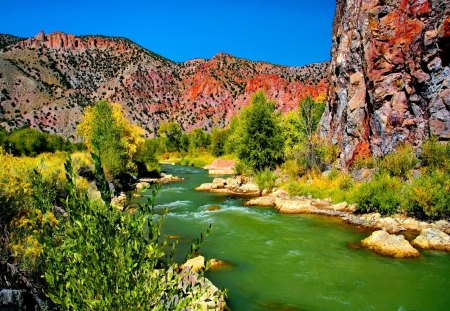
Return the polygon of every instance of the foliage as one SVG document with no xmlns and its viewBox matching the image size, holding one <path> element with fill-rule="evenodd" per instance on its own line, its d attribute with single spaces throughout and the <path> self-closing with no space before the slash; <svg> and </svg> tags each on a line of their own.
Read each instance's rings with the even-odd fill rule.
<svg viewBox="0 0 450 311">
<path fill-rule="evenodd" d="M 237 148 L 238 157 L 251 168 L 256 171 L 261 171 L 267 168 L 273 168 L 283 160 L 283 139 L 278 116 L 275 112 L 275 104 L 267 99 L 263 92 L 259 90 L 253 97 L 249 106 L 243 109 L 240 115 L 242 124 L 239 132 L 241 137 Z"/>
<path fill-rule="evenodd" d="M 132 170 L 135 168 L 133 161 L 140 145 L 144 142 L 143 136 L 143 130 L 139 127 L 130 123 L 123 115 L 121 105 L 117 103 L 111 104 L 105 100 L 101 100 L 92 107 L 86 108 L 82 120 L 77 129 L 78 134 L 83 138 L 88 150 L 98 155 L 102 161 L 108 179 L 113 179 L 128 170 Z"/>
<path fill-rule="evenodd" d="M 235 171 L 237 175 L 248 175 L 250 172 L 249 168 L 247 166 L 244 162 L 241 161 L 237 161 L 235 165 Z"/>
<path fill-rule="evenodd" d="M 211 134 L 211 146 L 210 144 L 211 151 L 214 156 L 218 157 L 224 154 L 225 152 L 225 147 L 229 134 L 229 130 L 223 129 L 214 128 Z"/>
<path fill-rule="evenodd" d="M 68 196 L 65 205 L 68 216 L 59 228 L 60 241 L 47 247 L 47 270 L 44 275 L 48 286 L 48 296 L 65 309 L 78 310 L 180 310 L 188 306 L 203 293 L 200 285 L 183 280 L 186 274 L 178 273 L 171 261 L 167 252 L 175 246 L 160 238 L 161 216 L 153 214 L 153 206 L 157 190 L 153 189 L 146 205 L 139 205 L 139 210 L 133 214 L 127 210 L 119 211 L 113 208 L 110 203 L 109 194 L 104 186 L 106 179 L 102 177 L 101 170 L 97 170 L 97 183 L 104 199 L 104 203 L 96 203 L 89 200 L 85 193 L 79 191 L 75 188 L 76 178 L 70 161 L 66 161 L 66 168 Z M 94 157 L 97 168 L 101 167 L 99 159 Z"/>
<path fill-rule="evenodd" d="M 363 213 L 374 212 L 378 212 L 381 214 L 392 214 L 398 211 L 401 203 L 403 181 L 399 177 L 394 177 L 384 174 L 377 174 L 370 182 L 366 182 L 362 184 L 355 198 L 355 201 L 357 205 L 357 211 Z"/>
<path fill-rule="evenodd" d="M 138 173 L 141 175 L 146 173 L 155 172 L 159 172 L 159 167 L 157 159 L 158 148 L 159 148 L 157 140 L 153 139 L 146 139 L 139 149 L 135 157 L 138 168 Z M 139 172 L 143 170 L 146 172 Z"/>
<path fill-rule="evenodd" d="M 297 170 L 299 174 L 305 174 L 309 171 L 314 170 L 322 170 L 336 159 L 337 155 L 337 150 L 316 135 L 319 122 L 326 105 L 322 102 L 314 102 L 311 98 L 307 97 L 299 103 L 299 108 L 289 113 L 283 117 L 282 123 L 282 127 L 284 138 L 284 148 L 285 158 L 297 161 Z"/>
<path fill-rule="evenodd" d="M 193 130 L 188 134 L 189 138 L 190 149 L 198 149 L 202 148 L 204 149 L 208 148 L 211 144 L 211 135 L 200 128 L 197 128 Z"/>
<path fill-rule="evenodd" d="M 161 142 L 164 151 L 170 151 L 168 152 L 178 151 L 182 151 L 181 144 L 181 137 L 183 133 L 179 124 L 175 122 L 170 122 L 166 123 L 162 123 L 159 128 L 157 133 L 161 140 Z"/>
<path fill-rule="evenodd" d="M 267 168 L 265 170 L 257 172 L 254 177 L 256 183 L 261 190 L 266 189 L 270 191 L 276 186 L 276 182 L 278 178 L 278 177 L 274 172 Z"/>
<path fill-rule="evenodd" d="M 188 153 L 183 155 L 183 156 L 179 162 L 179 164 L 183 165 L 199 167 L 203 168 L 205 166 L 213 162 L 216 158 L 209 152 L 203 149 L 203 150 L 194 149 L 189 152 Z"/>
<path fill-rule="evenodd" d="M 446 142 L 438 142 L 437 138 L 433 137 L 425 141 L 422 146 L 422 152 L 420 157 L 422 161 L 423 166 L 427 167 L 428 169 L 433 170 L 437 169 L 450 171 L 450 143 Z"/>
<path fill-rule="evenodd" d="M 354 203 L 354 198 L 359 189 L 360 185 L 352 180 L 352 179 L 347 173 L 334 171 L 336 172 L 326 177 L 319 173 L 312 172 L 298 179 L 292 179 L 288 180 L 285 186 L 290 195 L 297 195 L 310 196 L 321 199 L 331 199 L 332 202 L 337 203 L 345 201 L 349 203 Z"/>
<path fill-rule="evenodd" d="M 16 155 L 35 156 L 40 153 L 47 152 L 70 150 L 71 144 L 60 136 L 43 133 L 30 128 L 24 128 L 13 131 L 3 138 L 3 145 L 12 153 Z"/>
<path fill-rule="evenodd" d="M 383 173 L 402 178 L 406 179 L 413 168 L 417 165 L 418 161 L 414 151 L 410 145 L 404 144 L 398 147 L 394 152 L 385 156 L 379 163 L 379 168 Z"/>
<path fill-rule="evenodd" d="M 422 219 L 450 219 L 450 176 L 448 173 L 441 170 L 435 170 L 428 174 L 423 174 L 419 177 L 415 179 L 410 187 L 408 187 L 407 195 L 405 196 L 404 209 L 409 215 Z"/>
</svg>

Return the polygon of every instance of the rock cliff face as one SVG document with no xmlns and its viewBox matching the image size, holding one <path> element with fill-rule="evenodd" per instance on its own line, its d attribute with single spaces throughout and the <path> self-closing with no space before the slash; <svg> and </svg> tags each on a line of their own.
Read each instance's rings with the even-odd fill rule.
<svg viewBox="0 0 450 311">
<path fill-rule="evenodd" d="M 321 134 L 341 147 L 341 163 L 348 166 L 357 157 L 371 154 L 378 156 L 391 152 L 399 143 L 407 142 L 419 147 L 424 139 L 432 134 L 443 140 L 450 140 L 450 0 L 337 0 L 336 12 L 333 27 L 332 61 L 329 70 L 329 101 L 321 123 Z"/>
<path fill-rule="evenodd" d="M 328 88 L 326 73 L 327 63 L 314 64 L 303 67 L 278 66 L 262 62 L 254 62 L 220 53 L 209 60 L 197 59 L 181 63 L 176 63 L 149 51 L 124 38 L 96 36 L 76 36 L 59 32 L 50 34 L 40 33 L 34 37 L 19 41 L 15 38 L 0 51 L 0 124 L 8 129 L 20 127 L 26 124 L 46 132 L 55 133 L 74 139 L 75 128 L 85 107 L 103 98 L 122 103 L 127 117 L 133 122 L 143 127 L 149 135 L 157 130 L 162 121 L 177 121 L 186 131 L 198 127 L 208 130 L 215 126 L 224 127 L 231 117 L 247 104 L 255 91 L 261 89 L 271 98 L 277 102 L 279 111 L 288 111 L 296 107 L 301 99 L 308 95 L 314 97 L 325 94 Z"/>
</svg>

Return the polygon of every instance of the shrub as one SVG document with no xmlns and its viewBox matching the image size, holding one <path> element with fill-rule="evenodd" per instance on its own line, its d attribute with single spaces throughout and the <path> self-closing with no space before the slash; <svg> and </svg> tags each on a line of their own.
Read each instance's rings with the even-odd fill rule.
<svg viewBox="0 0 450 311">
<path fill-rule="evenodd" d="M 440 143 L 436 138 L 430 138 L 423 143 L 422 148 L 422 153 L 420 157 L 422 161 L 423 166 L 425 166 L 432 170 L 437 169 L 441 169 L 450 170 L 450 145 L 448 142 L 444 142 Z"/>
<path fill-rule="evenodd" d="M 153 194 L 145 205 L 138 205 L 138 211 L 132 213 L 127 204 L 122 212 L 112 207 L 106 180 L 102 173 L 98 158 L 94 158 L 96 169 L 96 182 L 104 201 L 94 202 L 89 200 L 86 194 L 75 189 L 76 178 L 70 161 L 66 162 L 68 195 L 64 207 L 68 215 L 57 229 L 58 239 L 46 244 L 47 266 L 45 277 L 47 284 L 47 294 L 53 301 L 64 309 L 78 310 L 180 310 L 187 307 L 198 308 L 193 302 L 205 293 L 205 289 L 186 272 L 178 273 L 170 255 L 175 246 L 160 237 L 162 216 L 153 213 L 153 206 L 157 190 L 153 188 Z"/>
<path fill-rule="evenodd" d="M 299 195 L 308 196 L 310 195 L 315 198 L 322 199 L 330 199 L 335 203 L 346 201 L 350 203 L 354 203 L 354 197 L 360 186 L 360 184 L 354 182 L 347 173 L 335 170 L 327 177 L 326 177 L 319 173 L 310 173 L 297 180 L 290 179 L 285 186 L 290 195 Z"/>
<path fill-rule="evenodd" d="M 387 155 L 380 161 L 379 166 L 380 169 L 383 173 L 402 178 L 406 179 L 408 177 L 409 173 L 417 164 L 418 160 L 413 149 L 410 145 L 403 144 L 398 147 L 393 153 Z"/>
<path fill-rule="evenodd" d="M 228 130 L 214 128 L 211 135 L 211 146 L 210 146 L 212 154 L 217 157 L 222 156 L 225 152 L 225 145 L 228 138 L 229 134 Z"/>
<path fill-rule="evenodd" d="M 246 164 L 241 161 L 237 161 L 235 165 L 235 171 L 237 175 L 248 175 L 250 171 L 246 165 Z"/>
<path fill-rule="evenodd" d="M 258 172 L 255 175 L 255 181 L 258 186 L 260 190 L 266 189 L 270 191 L 276 186 L 276 181 L 278 177 L 274 172 L 268 169 L 264 169 L 266 170 Z"/>
<path fill-rule="evenodd" d="M 357 205 L 357 212 L 365 213 L 374 212 L 378 212 L 381 214 L 392 214 L 398 211 L 401 202 L 402 192 L 402 181 L 398 178 L 383 174 L 384 175 L 379 174 L 369 182 L 363 183 L 355 195 L 355 201 Z"/>
<path fill-rule="evenodd" d="M 450 218 L 450 175 L 443 171 L 436 170 L 428 174 L 423 174 L 412 182 L 414 183 L 409 187 L 404 204 L 404 210 L 410 215 L 422 219 L 433 219 Z"/>
</svg>

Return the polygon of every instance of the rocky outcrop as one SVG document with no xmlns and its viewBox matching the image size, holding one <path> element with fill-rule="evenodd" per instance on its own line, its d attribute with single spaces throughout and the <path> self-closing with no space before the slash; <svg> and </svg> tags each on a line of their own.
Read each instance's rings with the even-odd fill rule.
<svg viewBox="0 0 450 311">
<path fill-rule="evenodd" d="M 361 242 L 363 246 L 374 251 L 379 254 L 393 257 L 398 258 L 417 257 L 421 254 L 414 248 L 410 244 L 404 237 L 403 235 L 398 235 L 390 234 L 383 230 L 379 230 L 372 233 L 372 235 L 365 239 Z"/>
<path fill-rule="evenodd" d="M 422 230 L 421 234 L 412 241 L 412 244 L 420 248 L 424 249 L 450 251 L 450 236 L 447 234 L 437 229 L 433 228 L 429 228 Z"/>
<path fill-rule="evenodd" d="M 204 169 L 208 170 L 210 175 L 220 175 L 235 174 L 235 166 L 236 164 L 234 160 L 228 160 L 216 159 L 210 164 L 204 167 Z"/>
<path fill-rule="evenodd" d="M 199 255 L 199 256 L 192 258 L 186 261 L 182 266 L 182 268 L 186 268 L 191 269 L 196 272 L 198 272 L 205 269 L 205 259 L 203 256 Z"/>
<path fill-rule="evenodd" d="M 298 102 L 306 96 L 323 97 L 328 87 L 326 75 L 327 62 L 300 67 L 278 66 L 263 62 L 254 62 L 221 53 L 208 60 L 200 59 L 177 63 L 151 52 L 124 38 L 100 36 L 78 36 L 57 32 L 49 34 L 42 33 L 19 42 L 10 38 L 0 41 L 7 44 L 0 52 L 0 124 L 9 130 L 27 125 L 47 132 L 60 134 L 71 139 L 75 139 L 75 127 L 85 107 L 101 99 L 120 102 L 128 119 L 143 128 L 149 137 L 156 132 L 162 122 L 175 121 L 188 131 L 194 128 L 210 129 L 227 125 L 231 117 L 247 104 L 256 90 L 263 89 L 270 99 L 276 100 L 278 111 L 287 112 L 298 106 Z"/>
<path fill-rule="evenodd" d="M 237 177 L 224 179 L 225 178 L 215 178 L 212 183 L 204 183 L 194 189 L 200 191 L 206 191 L 210 192 L 227 194 L 238 195 L 255 196 L 260 194 L 260 190 L 258 186 L 251 180 L 246 177 L 242 176 L 235 176 Z"/>
<path fill-rule="evenodd" d="M 380 229 L 390 233 L 396 233 L 406 231 L 410 231 L 419 232 L 426 229 L 433 229 L 444 232 L 442 234 L 450 234 L 450 222 L 443 220 L 432 222 L 421 221 L 401 214 L 389 216 L 383 216 L 379 213 L 355 214 L 356 205 L 344 202 L 333 204 L 328 200 L 315 199 L 303 196 L 296 196 L 292 197 L 285 191 L 281 189 L 276 189 L 270 194 L 253 198 L 245 202 L 245 206 L 274 207 L 279 213 L 290 214 L 315 214 L 335 217 L 339 217 L 347 223 L 364 228 L 379 230 Z"/>
<path fill-rule="evenodd" d="M 377 156 L 384 155 L 392 151 L 398 143 L 406 142 L 419 147 L 421 142 L 431 134 L 443 140 L 450 140 L 450 0 L 393 0 L 389 1 L 377 0 L 338 0 L 333 27 L 332 57 L 329 74 L 329 101 L 321 121 L 321 134 L 340 146 L 341 150 L 341 163 L 348 166 L 357 157 L 371 154 Z"/>
</svg>

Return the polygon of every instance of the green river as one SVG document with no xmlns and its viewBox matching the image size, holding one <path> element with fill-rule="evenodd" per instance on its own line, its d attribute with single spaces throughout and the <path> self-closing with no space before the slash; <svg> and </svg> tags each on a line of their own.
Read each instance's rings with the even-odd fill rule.
<svg viewBox="0 0 450 311">
<path fill-rule="evenodd" d="M 200 252 L 207 258 L 215 258 L 229 262 L 229 267 L 209 271 L 205 274 L 216 286 L 228 289 L 228 305 L 233 310 L 402 310 L 450 310 L 450 253 L 427 251 L 419 258 L 402 260 L 383 257 L 366 250 L 355 247 L 360 240 L 368 236 L 371 232 L 346 225 L 337 219 L 312 215 L 282 215 L 272 209 L 243 207 L 243 199 L 193 190 L 196 186 L 212 180 L 205 170 L 182 166 L 163 165 L 163 171 L 185 178 L 184 181 L 163 186 L 157 198 L 157 208 L 169 210 L 163 225 L 163 234 L 180 236 L 180 246 L 184 255 L 192 241 L 212 223 L 212 231 L 201 246 Z M 207 211 L 209 205 L 218 205 L 222 208 L 217 211 Z"/>
</svg>

